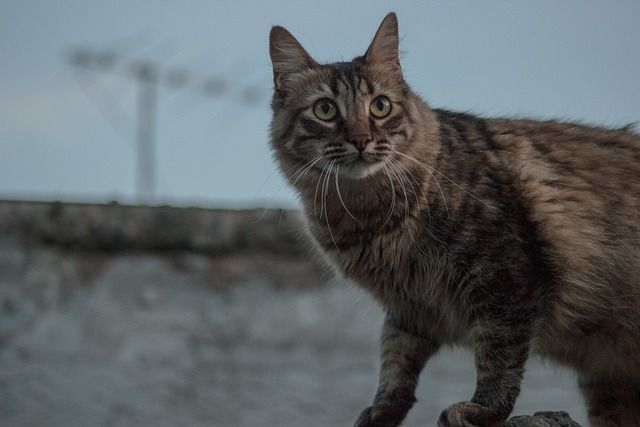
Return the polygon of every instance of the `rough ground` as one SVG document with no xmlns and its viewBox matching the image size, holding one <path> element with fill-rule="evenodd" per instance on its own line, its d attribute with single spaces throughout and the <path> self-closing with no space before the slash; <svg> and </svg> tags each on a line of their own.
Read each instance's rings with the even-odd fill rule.
<svg viewBox="0 0 640 427">
<path fill-rule="evenodd" d="M 296 256 L 249 249 L 221 250 L 139 247 L 87 248 L 77 243 L 64 245 L 32 235 L 25 239 L 23 226 L 33 231 L 33 224 L 23 218 L 22 225 L 0 229 L 0 418 L 2 426 L 236 426 L 240 427 L 277 426 L 350 426 L 360 410 L 369 403 L 375 390 L 377 363 L 376 342 L 381 316 L 379 310 L 353 287 L 342 283 L 322 283 L 314 266 Z M 433 425 L 443 407 L 471 396 L 475 379 L 472 356 L 462 351 L 446 351 L 429 364 L 421 379 L 417 404 L 404 425 L 412 427 Z M 525 379 L 524 389 L 514 414 L 530 414 L 542 410 L 565 410 L 579 423 L 586 424 L 585 412 L 571 374 L 531 361 Z M 56 230 L 56 218 L 44 228 Z M 0 208 L 0 222 L 10 223 Z M 71 221 L 64 211 L 56 217 Z"/>
</svg>

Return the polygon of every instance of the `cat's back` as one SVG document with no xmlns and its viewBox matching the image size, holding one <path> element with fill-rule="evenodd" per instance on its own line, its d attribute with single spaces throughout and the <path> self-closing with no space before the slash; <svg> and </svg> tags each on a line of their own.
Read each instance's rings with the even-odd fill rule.
<svg viewBox="0 0 640 427">
<path fill-rule="evenodd" d="M 640 216 L 640 135 L 627 128 L 619 129 L 608 129 L 578 124 L 553 121 L 543 121 L 493 119 L 487 121 L 487 129 L 493 141 L 494 152 L 488 156 L 488 163 L 494 161 L 508 169 L 533 209 L 554 207 L 560 213 L 607 218 L 621 222 L 625 226 L 636 226 Z"/>
<path fill-rule="evenodd" d="M 615 184 L 622 180 L 640 185 L 640 134 L 634 132 L 631 126 L 618 129 L 611 129 L 568 122 L 500 119 L 490 119 L 486 121 L 488 130 L 501 148 L 511 151 L 522 160 L 542 161 L 560 173 L 564 172 L 570 175 L 577 175 L 588 181 L 600 181 L 597 177 L 603 174 L 609 178 L 605 181 Z"/>
<path fill-rule="evenodd" d="M 504 119 L 482 119 L 469 115 L 436 110 L 441 124 L 455 129 L 467 142 L 472 151 L 481 154 L 472 158 L 501 182 L 509 182 L 520 196 L 533 222 L 547 228 L 550 240 L 562 239 L 562 231 L 580 230 L 579 235 L 606 228 L 607 237 L 634 244 L 633 252 L 640 258 L 640 135 L 630 128 L 612 129 L 566 122 Z"/>
<path fill-rule="evenodd" d="M 509 170 L 515 185 L 530 213 L 530 217 L 540 228 L 549 242 L 566 251 L 582 252 L 587 256 L 596 256 L 595 260 L 609 257 L 615 252 L 625 253 L 624 259 L 630 256 L 635 259 L 626 266 L 635 267 L 640 274 L 640 172 L 640 135 L 628 129 L 609 129 L 562 122 L 494 119 L 487 121 L 487 130 L 491 137 L 495 148 L 487 158 L 488 163 L 494 162 L 499 167 Z"/>
<path fill-rule="evenodd" d="M 551 317 L 549 336 L 562 337 L 581 337 L 580 345 L 589 346 L 591 341 L 606 349 L 604 342 L 609 339 L 625 343 L 628 332 L 640 338 L 640 327 L 637 320 L 640 315 L 640 135 L 628 129 L 609 129 L 552 121 L 496 120 L 486 120 L 487 131 L 492 140 L 493 148 L 487 156 L 487 163 L 508 171 L 526 206 L 530 220 L 534 223 L 554 263 L 560 284 L 557 293 L 558 300 Z M 582 323 L 603 325 L 610 321 L 610 327 L 601 326 L 603 335 L 599 340 L 585 338 L 594 332 L 586 329 L 581 335 Z M 582 348 L 590 353 L 598 347 L 594 344 L 594 349 Z M 558 342 L 559 348 L 567 344 Z M 559 333 L 563 328 L 567 334 Z"/>
</svg>

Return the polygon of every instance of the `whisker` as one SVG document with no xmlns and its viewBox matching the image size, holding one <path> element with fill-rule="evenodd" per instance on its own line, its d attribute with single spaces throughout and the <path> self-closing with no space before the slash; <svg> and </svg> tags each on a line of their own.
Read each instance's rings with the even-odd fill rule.
<svg viewBox="0 0 640 427">
<path fill-rule="evenodd" d="M 387 217 L 383 223 L 380 227 L 380 229 L 384 228 L 384 227 L 391 218 L 395 209 L 395 201 L 396 197 L 395 192 L 395 187 L 393 181 L 393 179 L 386 168 L 384 168 L 385 173 L 389 179 L 389 180 L 391 187 L 391 203 Z"/>
<path fill-rule="evenodd" d="M 289 188 L 288 184 L 284 181 L 279 187 L 268 202 L 267 207 L 264 208 L 262 213 L 255 223 L 261 222 L 264 218 L 269 208 L 269 206 L 273 206 L 274 201 L 278 195 L 284 188 Z M 299 177 L 293 182 L 294 186 L 300 178 L 307 173 L 314 164 L 321 159 L 321 155 L 315 159 L 312 160 L 296 170 L 291 176 L 294 176 L 301 173 Z M 265 181 L 260 188 L 260 190 L 265 186 L 269 179 L 273 177 L 278 170 L 274 170 Z M 300 160 L 294 167 L 296 167 L 302 163 Z M 306 169 L 301 172 L 302 169 Z"/>
<path fill-rule="evenodd" d="M 330 177 L 335 161 L 332 160 L 329 165 L 326 175 L 324 176 L 321 193 L 321 199 L 322 207 L 321 212 L 323 212 L 326 220 L 328 215 L 327 204 L 328 191 L 329 185 Z"/>
<path fill-rule="evenodd" d="M 405 182 L 406 181 L 411 188 L 415 198 L 416 204 L 416 213 L 419 218 L 420 212 L 420 201 L 416 190 L 413 184 L 407 175 L 411 177 L 419 188 L 420 188 L 416 179 L 404 166 L 391 157 L 387 157 L 388 164 L 398 179 L 402 187 L 405 200 L 405 211 L 404 216 L 405 224 L 408 224 L 410 213 L 409 200 L 407 192 L 407 188 Z M 403 227 L 403 230 L 400 239 L 403 240 L 407 232 L 407 227 Z"/>
<path fill-rule="evenodd" d="M 329 178 L 332 170 L 337 160 L 332 160 L 329 164 L 329 170 L 325 176 L 323 184 L 323 188 L 321 196 L 322 198 L 322 202 L 324 206 L 324 214 L 327 227 L 329 234 L 338 253 L 341 254 L 334 236 L 332 231 L 328 215 L 328 211 L 326 205 L 326 199 L 328 196 L 329 184 L 330 180 Z"/>
<path fill-rule="evenodd" d="M 416 212 L 419 217 L 421 210 L 421 205 L 418 192 L 421 194 L 422 197 L 426 202 L 427 198 L 421 184 L 417 179 L 414 174 L 401 163 L 394 158 L 390 157 L 388 158 L 400 172 L 411 178 L 407 180 L 409 185 L 410 185 L 415 198 L 417 207 Z M 429 219 L 431 219 L 429 204 L 424 202 L 426 208 Z M 418 191 L 416 191 L 416 187 L 417 187 Z M 414 187 L 414 182 L 416 186 Z"/>
<path fill-rule="evenodd" d="M 328 164 L 327 164 L 325 165 L 324 165 L 318 178 L 316 185 L 314 197 L 314 217 L 316 218 L 316 222 L 319 227 L 319 220 L 322 215 L 323 202 L 321 198 L 321 205 L 320 218 L 318 215 L 317 202 L 319 189 L 321 188 L 320 185 L 323 180 L 323 177 L 327 168 Z"/>
<path fill-rule="evenodd" d="M 404 196 L 405 202 L 405 221 L 409 216 L 409 204 L 406 183 L 405 185 L 406 178 L 404 174 L 400 169 L 396 163 L 395 160 L 389 157 L 385 159 L 392 172 L 398 180 L 402 190 Z M 415 190 L 409 180 L 409 185 L 411 185 L 412 190 L 415 195 Z"/>
<path fill-rule="evenodd" d="M 388 168 L 389 171 L 397 180 L 404 195 L 405 201 L 405 211 L 408 207 L 408 200 L 406 191 L 406 187 L 404 183 L 403 174 L 399 172 L 395 165 L 393 164 L 393 160 L 390 158 L 384 158 L 385 168 L 385 172 Z"/>
<path fill-rule="evenodd" d="M 422 188 L 419 183 L 410 171 L 402 164 L 396 161 L 397 165 L 401 168 L 405 170 L 409 175 L 413 177 L 414 181 L 420 190 L 422 196 L 426 201 L 426 196 Z M 429 228 L 438 228 L 433 224 L 431 224 L 430 227 L 425 227 L 424 229 L 433 239 L 441 242 L 443 240 L 433 233 L 433 231 Z M 431 222 L 431 215 L 429 205 L 429 203 L 425 203 L 425 205 L 429 219 L 430 224 Z M 417 162 L 425 168 L 429 166 L 421 162 L 419 162 L 415 159 L 414 159 L 409 156 L 405 156 Z M 469 196 L 476 197 L 470 194 Z M 431 173 L 431 176 L 435 179 Z M 397 154 L 402 154 L 401 152 Z M 416 198 L 418 197 L 416 193 Z M 418 214 L 420 211 L 418 209 Z"/>
<path fill-rule="evenodd" d="M 335 179 L 335 184 L 338 197 L 344 209 L 349 216 L 357 223 L 361 225 L 361 224 L 349 210 L 346 206 L 346 205 L 341 195 L 340 189 L 339 186 L 339 170 L 340 164 L 339 162 L 336 166 Z"/>
<path fill-rule="evenodd" d="M 309 172 L 314 165 L 320 160 L 321 160 L 322 156 L 318 156 L 305 164 L 292 173 L 292 177 L 299 176 L 293 181 L 293 186 L 305 175 Z M 269 201 L 268 206 L 272 206 L 275 199 L 280 192 L 285 188 L 289 188 L 288 183 L 284 182 L 279 187 Z M 255 221 L 258 223 L 264 219 L 268 209 L 268 207 L 263 210 L 263 211 L 260 217 Z M 303 161 L 298 162 L 296 166 L 300 165 Z M 272 173 L 270 177 L 274 175 Z"/>
<path fill-rule="evenodd" d="M 293 186 L 294 185 L 305 175 L 312 169 L 312 167 L 322 159 L 322 156 L 318 156 L 305 164 L 304 166 L 300 167 L 297 171 L 292 174 L 292 178 L 298 175 L 293 182 Z"/>
<path fill-rule="evenodd" d="M 391 150 L 395 153 L 405 157 L 411 160 L 424 167 L 428 171 L 432 170 L 441 176 L 462 191 L 466 194 L 488 207 L 492 206 L 480 199 L 460 185 L 448 177 L 437 169 L 403 153 L 393 150 Z"/>
<path fill-rule="evenodd" d="M 437 179 L 431 170 L 436 170 L 430 166 L 425 164 L 426 163 L 421 162 L 413 157 L 405 154 L 396 150 L 392 150 L 392 152 L 404 157 L 412 161 L 425 168 L 425 169 L 431 176 L 438 187 L 443 200 L 444 206 L 448 217 L 450 215 L 446 198 L 442 189 Z"/>
</svg>

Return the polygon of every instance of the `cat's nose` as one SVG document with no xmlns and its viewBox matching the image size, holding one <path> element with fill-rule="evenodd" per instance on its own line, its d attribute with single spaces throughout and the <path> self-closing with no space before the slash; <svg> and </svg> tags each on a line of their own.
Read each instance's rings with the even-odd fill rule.
<svg viewBox="0 0 640 427">
<path fill-rule="evenodd" d="M 349 142 L 351 143 L 361 152 L 367 147 L 365 146 L 373 140 L 371 133 L 358 133 L 356 134 L 349 135 Z"/>
</svg>

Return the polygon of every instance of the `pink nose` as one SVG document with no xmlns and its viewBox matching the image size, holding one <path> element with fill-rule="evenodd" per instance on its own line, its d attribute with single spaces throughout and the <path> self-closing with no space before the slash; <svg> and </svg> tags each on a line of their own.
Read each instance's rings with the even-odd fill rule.
<svg viewBox="0 0 640 427">
<path fill-rule="evenodd" d="M 353 134 L 349 135 L 349 142 L 353 144 L 359 151 L 363 151 L 368 143 L 372 142 L 372 135 L 369 133 L 359 133 L 357 134 Z"/>
</svg>

